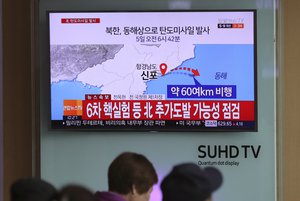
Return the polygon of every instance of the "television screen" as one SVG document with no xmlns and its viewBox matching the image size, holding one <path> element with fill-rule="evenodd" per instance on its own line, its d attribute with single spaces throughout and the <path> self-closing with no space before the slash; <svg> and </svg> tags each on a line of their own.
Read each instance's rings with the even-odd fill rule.
<svg viewBox="0 0 300 201">
<path fill-rule="evenodd" d="M 51 128 L 56 129 L 119 131 L 257 131 L 256 62 L 256 10 L 204 11 L 179 11 L 144 11 L 58 12 L 48 11 L 49 23 L 49 48 L 51 99 Z"/>
</svg>

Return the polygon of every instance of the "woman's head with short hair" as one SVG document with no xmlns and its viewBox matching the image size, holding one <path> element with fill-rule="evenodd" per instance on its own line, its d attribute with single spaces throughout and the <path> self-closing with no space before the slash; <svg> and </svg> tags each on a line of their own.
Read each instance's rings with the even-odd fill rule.
<svg viewBox="0 0 300 201">
<path fill-rule="evenodd" d="M 109 191 L 116 192 L 120 194 L 127 194 L 133 191 L 133 186 L 136 190 L 140 194 L 146 193 L 152 186 L 158 182 L 157 174 L 151 162 L 143 155 L 131 152 L 124 152 L 115 158 L 112 162 L 109 167 L 108 173 L 108 177 Z"/>
</svg>

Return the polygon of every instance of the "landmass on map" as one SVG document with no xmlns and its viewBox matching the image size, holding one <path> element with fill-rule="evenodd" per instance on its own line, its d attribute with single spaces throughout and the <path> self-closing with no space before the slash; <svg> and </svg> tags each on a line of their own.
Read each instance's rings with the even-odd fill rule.
<svg viewBox="0 0 300 201">
<path fill-rule="evenodd" d="M 115 55 L 125 46 L 123 45 L 116 44 L 100 45 L 93 45 L 88 44 L 84 45 L 50 45 L 50 51 L 51 59 L 50 57 L 51 67 L 51 83 L 56 82 L 63 80 L 74 80 L 78 75 L 86 70 L 104 62 L 108 60 L 114 59 Z"/>
<path fill-rule="evenodd" d="M 155 64 L 157 69 L 151 69 L 158 73 L 157 80 L 161 77 L 159 66 L 162 63 L 166 63 L 168 66 L 166 73 L 170 72 L 184 61 L 195 56 L 194 51 L 195 45 L 181 47 L 179 44 L 167 44 L 158 46 L 154 45 L 126 45 L 116 54 L 114 58 L 98 64 L 91 68 L 86 69 L 76 76 L 76 81 L 96 87 L 100 87 L 103 94 L 120 94 L 128 96 L 134 94 L 144 94 L 147 88 L 147 80 L 143 80 L 142 73 L 143 75 L 143 70 L 136 69 L 138 64 Z"/>
</svg>

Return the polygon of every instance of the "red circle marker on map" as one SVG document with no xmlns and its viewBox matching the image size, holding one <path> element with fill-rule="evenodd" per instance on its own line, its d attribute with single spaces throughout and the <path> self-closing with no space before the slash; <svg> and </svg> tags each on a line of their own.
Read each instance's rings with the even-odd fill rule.
<svg viewBox="0 0 300 201">
<path fill-rule="evenodd" d="M 167 64 L 163 63 L 161 64 L 160 65 L 160 70 L 162 75 L 164 75 L 166 73 L 167 69 Z"/>
</svg>

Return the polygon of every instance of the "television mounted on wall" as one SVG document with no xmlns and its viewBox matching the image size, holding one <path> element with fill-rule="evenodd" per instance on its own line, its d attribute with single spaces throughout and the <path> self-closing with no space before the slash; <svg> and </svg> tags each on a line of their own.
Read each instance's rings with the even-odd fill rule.
<svg viewBox="0 0 300 201">
<path fill-rule="evenodd" d="M 196 131 L 202 132 L 211 131 L 238 131 L 257 132 L 257 127 L 256 26 L 256 10 L 184 10 L 168 11 L 78 11 L 74 12 L 52 11 L 47 12 L 49 29 L 49 56 L 51 111 L 51 129 L 106 131 Z"/>
</svg>

